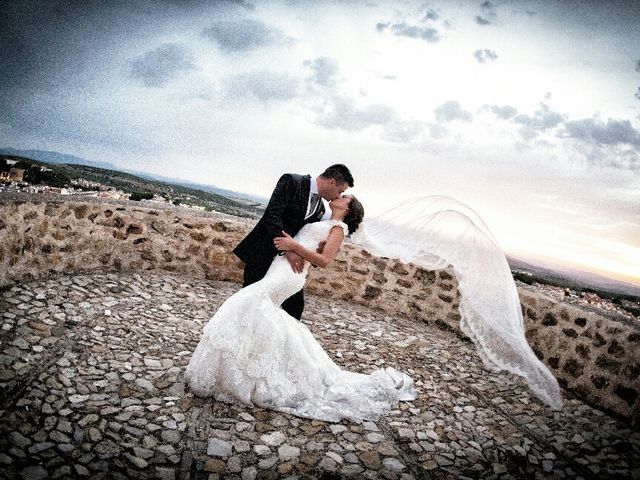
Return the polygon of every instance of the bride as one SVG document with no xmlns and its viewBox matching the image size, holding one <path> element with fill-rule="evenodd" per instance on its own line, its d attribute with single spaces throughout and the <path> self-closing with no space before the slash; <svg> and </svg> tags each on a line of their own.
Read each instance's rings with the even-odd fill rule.
<svg viewBox="0 0 640 480">
<path fill-rule="evenodd" d="M 325 268 L 334 259 L 346 234 L 354 234 L 362 220 L 364 213 L 361 203 L 353 196 L 345 195 L 330 202 L 331 219 L 305 225 L 294 239 L 287 235 L 274 239 L 274 245 L 281 251 L 292 250 L 306 260 L 302 273 L 294 273 L 284 256 L 276 256 L 264 279 L 244 288 L 226 300 L 204 328 L 202 337 L 187 367 L 185 376 L 190 389 L 198 396 L 211 396 L 220 401 L 245 403 L 304 417 L 336 422 L 343 418 L 356 421 L 377 419 L 391 410 L 398 402 L 416 399 L 413 381 L 405 374 L 390 368 L 377 370 L 368 375 L 343 370 L 333 362 L 306 326 L 279 308 L 283 301 L 303 287 L 310 264 Z M 318 243 L 326 241 L 321 254 L 315 251 Z"/>
</svg>

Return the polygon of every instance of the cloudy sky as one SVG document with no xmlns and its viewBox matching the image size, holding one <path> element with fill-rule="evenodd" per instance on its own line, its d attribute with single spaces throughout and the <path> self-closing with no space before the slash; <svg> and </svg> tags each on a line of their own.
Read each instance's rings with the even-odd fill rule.
<svg viewBox="0 0 640 480">
<path fill-rule="evenodd" d="M 246 1 L 87 2 L 73 8 L 69 2 L 3 2 L 0 8 L 0 68 L 2 72 L 0 147 L 59 151 L 128 168 L 201 182 L 267 197 L 282 171 L 317 174 L 331 163 L 344 162 L 353 170 L 357 193 L 372 216 L 408 198 L 436 194 L 452 196 L 468 204 L 482 216 L 506 251 L 519 257 L 580 268 L 640 283 L 640 3 L 632 1 L 335 1 Z"/>
</svg>

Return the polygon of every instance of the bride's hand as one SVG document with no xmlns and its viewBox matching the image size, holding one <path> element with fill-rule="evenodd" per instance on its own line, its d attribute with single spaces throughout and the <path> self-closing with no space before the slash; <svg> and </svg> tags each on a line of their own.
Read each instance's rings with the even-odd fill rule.
<svg viewBox="0 0 640 480">
<path fill-rule="evenodd" d="M 293 250 L 295 244 L 295 240 L 289 235 L 284 231 L 282 231 L 283 236 L 274 238 L 273 242 L 276 248 L 280 251 L 286 251 Z"/>
</svg>

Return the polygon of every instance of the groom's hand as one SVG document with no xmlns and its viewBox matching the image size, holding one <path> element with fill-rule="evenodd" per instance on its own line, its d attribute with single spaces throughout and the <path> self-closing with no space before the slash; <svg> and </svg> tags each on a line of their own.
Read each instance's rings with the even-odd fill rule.
<svg viewBox="0 0 640 480">
<path fill-rule="evenodd" d="M 290 265 L 292 269 L 295 273 L 301 273 L 303 269 L 304 265 L 304 259 L 297 254 L 291 251 L 286 251 L 285 256 Z"/>
</svg>

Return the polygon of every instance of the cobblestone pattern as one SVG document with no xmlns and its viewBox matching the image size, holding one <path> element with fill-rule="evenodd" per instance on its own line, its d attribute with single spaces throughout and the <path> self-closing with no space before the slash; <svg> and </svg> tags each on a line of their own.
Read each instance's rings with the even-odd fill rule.
<svg viewBox="0 0 640 480">
<path fill-rule="evenodd" d="M 563 388 L 571 389 L 578 396 L 591 399 L 594 404 L 603 406 L 637 422 L 640 414 L 640 326 L 638 322 L 619 315 L 604 316 L 563 302 L 558 302 L 526 286 L 519 290 L 528 341 L 536 353 L 551 369 Z"/>
<path fill-rule="evenodd" d="M 42 277 L 50 272 L 117 271 L 160 271 L 186 274 L 199 278 L 240 281 L 242 264 L 230 251 L 252 225 L 251 221 L 214 213 L 201 213 L 179 208 L 149 209 L 132 202 L 113 204 L 96 202 L 22 201 L 0 195 L 0 286 Z M 528 339 L 540 357 L 552 369 L 562 385 L 593 404 L 602 406 L 635 421 L 639 415 L 640 371 L 640 323 L 589 313 L 526 288 L 520 288 Z M 377 308 L 389 314 L 447 326 L 459 333 L 459 293 L 452 268 L 431 271 L 390 259 L 375 257 L 355 246 L 346 244 L 328 269 L 311 268 L 306 291 Z"/>
<path fill-rule="evenodd" d="M 40 277 L 50 271 L 67 273 L 96 270 L 112 270 L 127 271 L 158 270 L 183 273 L 204 278 L 238 281 L 242 279 L 242 263 L 231 253 L 232 247 L 244 237 L 254 223 L 225 215 L 205 214 L 183 209 L 149 209 L 136 205 L 65 202 L 20 202 L 0 202 L 0 267 L 0 286 Z M 354 245 L 345 245 L 328 269 L 313 268 L 305 290 L 321 294 L 330 293 L 333 297 L 369 305 L 391 313 L 405 313 L 426 322 L 436 319 L 458 329 L 460 317 L 458 313 L 459 297 L 456 280 L 451 269 L 431 271 L 390 259 L 376 258 Z"/>
<path fill-rule="evenodd" d="M 378 422 L 332 423 L 307 420 L 244 405 L 229 405 L 195 397 L 184 390 L 182 373 L 198 341 L 202 327 L 224 299 L 237 289 L 235 284 L 148 272 L 143 275 L 114 273 L 54 277 L 14 286 L 3 291 L 0 298 L 2 316 L 0 385 L 2 389 L 2 422 L 0 426 L 0 477 L 9 479 L 80 478 L 236 479 L 315 478 L 379 478 L 408 480 L 415 478 L 638 478 L 640 474 L 640 434 L 625 423 L 570 397 L 562 411 L 552 412 L 533 397 L 518 377 L 484 370 L 472 344 L 443 329 L 346 302 L 308 295 L 304 321 L 335 360 L 346 369 L 365 372 L 387 365 L 407 371 L 416 380 L 418 399 L 405 403 Z"/>
</svg>

